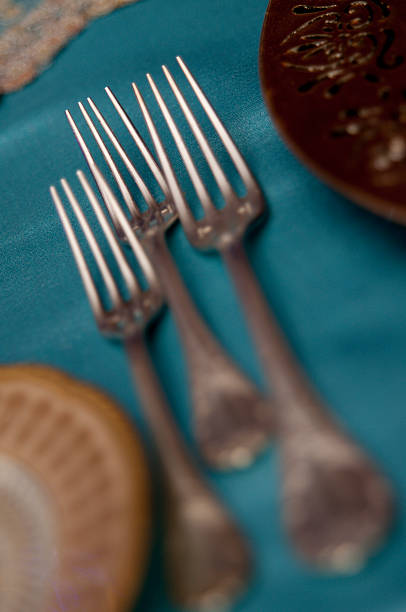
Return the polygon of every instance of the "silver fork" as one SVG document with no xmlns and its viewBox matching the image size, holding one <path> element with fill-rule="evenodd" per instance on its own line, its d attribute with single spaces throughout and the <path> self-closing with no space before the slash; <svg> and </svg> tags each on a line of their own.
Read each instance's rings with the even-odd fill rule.
<svg viewBox="0 0 406 612">
<path fill-rule="evenodd" d="M 133 88 L 175 203 L 181 223 L 191 244 L 198 249 L 219 251 L 229 269 L 242 302 L 252 334 L 276 399 L 275 415 L 281 447 L 284 518 L 298 552 L 309 561 L 337 571 L 350 571 L 359 566 L 384 535 L 391 521 L 393 506 L 392 493 L 389 484 L 366 455 L 350 438 L 327 412 L 320 398 L 302 371 L 272 313 L 250 266 L 243 247 L 243 237 L 247 228 L 264 210 L 265 203 L 259 187 L 245 161 L 199 85 L 179 56 L 180 67 L 228 153 L 244 184 L 246 192 L 242 198 L 237 195 L 224 172 L 196 118 L 169 70 L 163 65 L 163 72 L 212 173 L 225 203 L 221 210 L 215 207 L 170 111 L 152 77 L 148 73 L 147 78 L 195 189 L 204 212 L 204 217 L 197 221 L 189 207 L 145 101 L 134 83 Z"/>
<path fill-rule="evenodd" d="M 164 203 L 159 203 L 154 197 L 106 120 L 94 102 L 88 97 L 88 103 L 139 189 L 140 193 L 147 205 L 147 211 L 141 212 L 132 194 L 85 107 L 79 102 L 80 109 L 113 175 L 130 215 L 130 225 L 142 243 L 156 269 L 167 300 L 174 314 L 185 352 L 193 401 L 194 429 L 199 448 L 206 461 L 214 467 L 222 469 L 244 467 L 249 464 L 268 442 L 272 430 L 268 402 L 227 356 L 198 313 L 180 276 L 165 241 L 165 232 L 177 216 L 164 178 L 155 160 L 128 116 L 111 91 L 106 87 L 107 94 L 147 163 L 164 195 Z M 68 120 L 96 182 L 101 174 L 77 125 L 67 110 Z M 116 213 L 106 201 L 116 233 L 126 243 L 127 239 Z"/>
<path fill-rule="evenodd" d="M 107 291 L 110 306 L 104 305 L 61 199 L 55 187 L 51 187 L 51 194 L 74 256 L 92 309 L 100 330 L 104 335 L 118 337 L 124 342 L 138 392 L 153 435 L 162 466 L 167 496 L 166 560 L 174 602 L 183 607 L 203 610 L 215 606 L 226 607 L 245 584 L 250 572 L 250 557 L 246 543 L 233 521 L 201 476 L 190 456 L 172 418 L 148 353 L 143 337 L 144 329 L 160 309 L 163 303 L 161 289 L 153 268 L 139 241 L 133 232 L 112 192 L 102 176 L 97 177 L 104 198 L 108 199 L 118 218 L 148 284 L 148 289 L 142 289 L 120 246 L 95 194 L 83 173 L 78 171 L 77 176 L 106 238 L 128 292 L 128 299 L 122 295 L 104 255 L 75 195 L 65 179 L 61 181 L 62 187 L 85 236 Z"/>
</svg>

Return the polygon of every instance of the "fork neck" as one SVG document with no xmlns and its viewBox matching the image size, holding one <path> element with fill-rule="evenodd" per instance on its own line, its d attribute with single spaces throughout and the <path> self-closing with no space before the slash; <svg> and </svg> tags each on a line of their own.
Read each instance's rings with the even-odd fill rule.
<svg viewBox="0 0 406 612">
<path fill-rule="evenodd" d="M 208 334 L 207 326 L 203 321 L 194 304 L 175 263 L 166 243 L 163 234 L 154 236 L 153 242 L 144 245 L 152 261 L 158 275 L 164 294 L 173 313 L 180 333 L 187 344 L 187 349 L 192 351 L 203 344 L 207 350 L 217 350 L 217 347 L 211 334 Z"/>
<path fill-rule="evenodd" d="M 274 315 L 269 308 L 267 301 L 249 263 L 243 243 L 234 243 L 225 249 L 221 253 L 233 279 L 237 291 L 241 299 L 250 329 L 272 391 L 275 395 L 279 408 L 276 415 L 279 427 L 291 431 L 297 430 L 298 426 L 303 427 L 313 427 L 315 422 L 324 427 L 329 423 L 320 398 L 313 388 L 296 359 Z"/>
<path fill-rule="evenodd" d="M 180 435 L 173 419 L 160 383 L 157 377 L 142 333 L 138 332 L 125 338 L 124 344 L 134 378 L 137 394 L 140 398 L 143 409 L 154 439 L 155 445 L 167 482 L 172 490 L 185 497 L 198 486 L 199 479 L 195 466 L 191 461 L 184 442 Z"/>
</svg>

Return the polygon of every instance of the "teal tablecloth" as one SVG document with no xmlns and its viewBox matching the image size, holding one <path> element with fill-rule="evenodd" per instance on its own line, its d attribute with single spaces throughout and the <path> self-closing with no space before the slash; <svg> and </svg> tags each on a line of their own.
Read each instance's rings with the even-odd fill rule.
<svg viewBox="0 0 406 612">
<path fill-rule="evenodd" d="M 257 61 L 260 30 L 268 0 L 143 0 L 95 22 L 73 42 L 38 80 L 21 91 L 0 100 L 0 362 L 36 361 L 52 364 L 101 387 L 116 397 L 135 420 L 141 419 L 121 346 L 107 342 L 98 333 L 64 235 L 48 196 L 48 185 L 63 175 L 74 180 L 74 170 L 84 164 L 63 112 L 90 94 L 105 110 L 110 107 L 102 88 L 108 83 L 127 105 L 134 105 L 129 83 L 135 79 L 146 92 L 144 73 L 149 70 L 161 80 L 160 66 L 164 61 L 175 67 L 174 56 L 180 53 L 199 77 L 246 156 L 264 190 L 272 213 L 264 228 L 248 242 L 250 254 L 260 280 L 307 371 L 337 415 L 380 462 L 396 487 L 399 506 L 398 523 L 389 542 L 359 575 L 345 578 L 323 577 L 297 562 L 280 526 L 277 492 L 277 458 L 271 450 L 247 472 L 208 476 L 238 518 L 255 548 L 257 567 L 252 587 L 236 606 L 235 612 L 404 612 L 406 608 L 405 470 L 406 242 L 406 231 L 360 210 L 328 189 L 298 163 L 280 140 L 265 110 L 259 86 Z M 192 252 L 178 226 L 170 235 L 170 245 L 183 274 L 204 315 L 240 364 L 258 381 L 262 379 L 231 285 L 218 259 Z M 190 433 L 185 370 L 173 321 L 167 313 L 151 338 L 153 356 L 180 423 Z M 160 579 L 158 551 L 138 609 L 143 611 L 170 612 Z"/>
</svg>

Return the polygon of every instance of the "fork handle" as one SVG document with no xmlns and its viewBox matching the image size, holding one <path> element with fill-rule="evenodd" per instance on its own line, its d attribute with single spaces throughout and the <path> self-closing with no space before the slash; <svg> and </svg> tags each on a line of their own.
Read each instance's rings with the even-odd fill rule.
<svg viewBox="0 0 406 612">
<path fill-rule="evenodd" d="M 157 235 L 152 249 L 148 252 L 155 266 L 166 297 L 175 317 L 186 350 L 196 359 L 202 361 L 210 360 L 218 354 L 223 355 L 223 351 L 197 310 L 181 277 L 165 239 L 162 235 Z"/>
<path fill-rule="evenodd" d="M 347 572 L 359 568 L 387 532 L 393 516 L 393 495 L 391 487 L 375 465 L 328 414 L 295 359 L 285 338 L 269 308 L 246 256 L 242 243 L 231 245 L 223 254 L 243 303 L 249 323 L 277 400 L 276 418 L 280 433 L 284 520 L 295 547 L 305 560 L 329 570 Z"/>
<path fill-rule="evenodd" d="M 189 488 L 195 479 L 194 469 L 190 469 L 190 464 L 185 446 L 179 434 L 174 421 L 168 408 L 166 399 L 160 383 L 158 379 L 147 348 L 141 333 L 125 338 L 125 346 L 135 383 L 136 391 L 140 398 L 142 406 L 151 429 L 161 462 L 167 478 L 179 487 Z M 183 478 L 178 478 L 181 473 Z"/>
<path fill-rule="evenodd" d="M 271 386 L 279 407 L 275 416 L 279 427 L 295 429 L 298 424 L 305 426 L 317 423 L 327 423 L 328 418 L 322 406 L 321 400 L 309 382 L 294 355 L 282 330 L 269 306 L 248 259 L 242 241 L 238 241 L 229 245 L 220 252 L 229 270 L 238 294 L 241 300 L 250 329 L 266 374 L 270 380 Z"/>
<path fill-rule="evenodd" d="M 273 430 L 272 412 L 269 408 L 268 402 L 253 384 L 233 362 L 227 355 L 199 314 L 185 286 L 163 236 L 159 235 L 149 252 L 177 325 L 185 354 L 193 404 L 194 430 L 201 454 L 210 465 L 218 469 L 240 468 L 250 464 L 267 443 Z"/>
<path fill-rule="evenodd" d="M 162 466 L 167 499 L 165 546 L 167 571 L 174 603 L 182 607 L 205 611 L 211 602 L 223 601 L 228 605 L 246 584 L 251 571 L 251 559 L 246 542 L 231 517 L 206 483 L 192 460 L 173 420 L 142 335 L 137 334 L 124 340 L 138 392 L 153 435 Z"/>
</svg>

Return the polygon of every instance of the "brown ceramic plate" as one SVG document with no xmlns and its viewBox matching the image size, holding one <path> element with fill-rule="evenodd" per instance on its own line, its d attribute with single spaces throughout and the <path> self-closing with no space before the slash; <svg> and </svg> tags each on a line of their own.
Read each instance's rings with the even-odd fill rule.
<svg viewBox="0 0 406 612">
<path fill-rule="evenodd" d="M 303 4 L 297 0 L 270 0 L 263 28 L 260 51 L 260 71 L 264 95 L 273 120 L 291 148 L 322 178 L 351 199 L 385 217 L 406 224 L 406 2 L 401 0 L 311 0 Z"/>
</svg>

